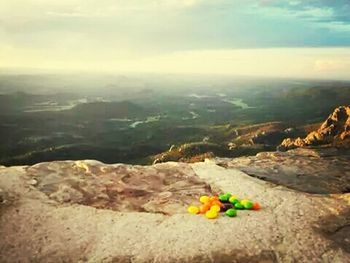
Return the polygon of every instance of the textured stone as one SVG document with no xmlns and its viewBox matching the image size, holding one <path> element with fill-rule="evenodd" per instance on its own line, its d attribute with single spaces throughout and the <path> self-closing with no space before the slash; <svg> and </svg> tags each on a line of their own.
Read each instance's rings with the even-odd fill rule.
<svg viewBox="0 0 350 263">
<path fill-rule="evenodd" d="M 227 168 L 233 168 L 238 169 L 250 175 L 279 185 L 283 185 L 296 190 L 317 194 L 342 193 L 346 193 L 350 192 L 350 150 L 341 150 L 334 148 L 297 148 L 299 149 L 290 150 L 286 152 L 263 152 L 259 153 L 255 156 L 243 157 L 232 159 L 217 159 L 217 163 Z"/>
<path fill-rule="evenodd" d="M 192 164 L 166 163 L 154 166 L 106 165 L 93 161 L 44 163 L 28 167 L 11 167 L 0 170 L 0 188 L 15 198 L 9 207 L 0 205 L 0 262 L 185 262 L 350 262 L 350 256 L 347 251 L 347 240 L 350 198 L 348 194 L 326 195 L 314 195 L 295 191 L 254 178 L 234 168 L 225 168 L 210 162 Z M 242 198 L 247 198 L 261 203 L 262 209 L 258 211 L 239 211 L 236 218 L 221 216 L 214 220 L 209 220 L 202 216 L 187 214 L 187 202 L 194 202 L 202 194 L 210 194 L 211 188 L 215 191 L 232 193 Z M 140 196 L 149 196 L 157 202 L 153 204 L 140 200 Z M 34 187 L 26 183 L 34 177 L 39 183 Z M 170 208 L 171 213 L 158 213 Z M 138 211 L 140 206 L 145 207 L 142 213 Z M 178 207 L 171 207 L 175 202 Z M 282 157 L 277 155 L 276 160 Z"/>
<path fill-rule="evenodd" d="M 350 140 L 346 140 L 350 138 L 350 106 L 343 106 L 336 108 L 333 112 L 320 127 L 317 131 L 313 131 L 308 134 L 305 139 L 301 138 L 294 139 L 288 138 L 283 140 L 281 144 L 278 148 L 280 150 L 286 150 L 293 149 L 297 147 L 312 146 L 328 144 L 334 144 L 340 146 L 350 147 Z"/>
<path fill-rule="evenodd" d="M 106 165 L 96 161 L 82 161 L 68 162 L 62 162 L 42 163 L 26 168 L 27 175 L 38 182 L 36 186 L 40 191 L 44 193 L 51 199 L 60 203 L 81 204 L 118 211 L 139 211 L 171 214 L 182 211 L 183 206 L 196 201 L 199 194 L 204 193 L 209 195 L 212 194 L 210 186 L 198 178 L 189 167 L 179 164 L 175 166 L 170 163 L 161 164 L 152 166 Z"/>
</svg>

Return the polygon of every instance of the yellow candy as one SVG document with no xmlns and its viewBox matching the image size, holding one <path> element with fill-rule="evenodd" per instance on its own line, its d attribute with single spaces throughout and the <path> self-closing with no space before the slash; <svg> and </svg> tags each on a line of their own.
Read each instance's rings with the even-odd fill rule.
<svg viewBox="0 0 350 263">
<path fill-rule="evenodd" d="M 251 201 L 247 199 L 243 199 L 239 202 L 243 205 L 244 205 L 249 202 Z"/>
<path fill-rule="evenodd" d="M 190 214 L 198 214 L 199 212 L 199 208 L 195 206 L 189 206 L 187 210 Z"/>
<path fill-rule="evenodd" d="M 218 213 L 219 211 L 220 213 L 220 209 L 221 209 L 219 205 L 213 205 L 210 209 L 210 210 Z"/>
<path fill-rule="evenodd" d="M 205 203 L 209 202 L 210 198 L 207 196 L 201 196 L 199 200 L 200 200 L 200 202 L 204 204 Z"/>
<path fill-rule="evenodd" d="M 218 213 L 212 210 L 210 210 L 206 212 L 205 216 L 209 219 L 215 219 L 218 215 Z"/>
</svg>

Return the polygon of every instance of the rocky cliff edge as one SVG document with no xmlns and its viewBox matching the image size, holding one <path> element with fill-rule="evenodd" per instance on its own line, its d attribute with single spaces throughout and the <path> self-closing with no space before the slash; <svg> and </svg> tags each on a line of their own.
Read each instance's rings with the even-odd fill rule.
<svg viewBox="0 0 350 263">
<path fill-rule="evenodd" d="M 336 108 L 332 114 L 323 122 L 319 129 L 310 133 L 304 138 L 300 138 L 294 139 L 288 138 L 284 140 L 278 148 L 280 150 L 287 150 L 299 147 L 309 146 L 313 146 L 331 144 L 335 146 L 341 146 L 350 147 L 350 106 L 341 106 Z"/>
<path fill-rule="evenodd" d="M 332 170 L 333 155 L 309 151 L 268 154 L 257 156 L 253 159 L 217 159 L 202 163 L 188 164 L 171 162 L 149 166 L 133 166 L 121 164 L 108 165 L 95 161 L 70 161 L 43 163 L 31 166 L 0 167 L 0 262 L 196 262 L 350 262 L 350 195 L 341 184 L 349 184 L 350 170 Z M 220 193 L 228 192 L 260 202 L 263 208 L 258 211 L 239 211 L 237 218 L 221 217 L 210 221 L 203 216 L 187 214 L 186 207 L 190 204 L 197 204 L 199 195 Z M 322 179 L 329 179 L 331 187 L 318 183 L 319 176 L 306 181 L 315 188 L 302 188 L 307 176 L 327 168 L 330 173 L 322 175 Z M 299 176 L 291 177 L 303 160 L 319 162 Z M 273 180 L 262 173 L 268 168 L 276 170 Z M 278 173 L 288 178 L 279 182 L 275 179 Z M 335 183 L 332 178 L 342 173 L 346 174 Z"/>
</svg>

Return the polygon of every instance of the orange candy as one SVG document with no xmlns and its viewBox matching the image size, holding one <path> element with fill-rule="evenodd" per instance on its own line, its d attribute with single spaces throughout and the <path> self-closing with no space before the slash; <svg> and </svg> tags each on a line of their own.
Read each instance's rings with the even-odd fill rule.
<svg viewBox="0 0 350 263">
<path fill-rule="evenodd" d="M 210 202 L 217 201 L 219 200 L 218 196 L 211 196 L 209 199 Z"/>
<path fill-rule="evenodd" d="M 206 204 L 201 205 L 199 209 L 199 211 L 201 214 L 205 214 L 210 208 L 211 207 L 210 204 L 206 203 Z"/>
<path fill-rule="evenodd" d="M 215 200 L 211 202 L 212 207 L 214 205 L 218 205 L 219 207 L 223 207 L 223 205 L 220 201 L 216 200 Z"/>
<path fill-rule="evenodd" d="M 261 207 L 259 203 L 255 202 L 253 205 L 252 209 L 255 210 L 259 210 Z"/>
</svg>

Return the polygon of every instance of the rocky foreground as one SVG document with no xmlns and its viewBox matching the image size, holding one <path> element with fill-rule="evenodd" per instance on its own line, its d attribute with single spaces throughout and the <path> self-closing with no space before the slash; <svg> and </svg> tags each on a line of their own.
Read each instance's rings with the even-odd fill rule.
<svg viewBox="0 0 350 263">
<path fill-rule="evenodd" d="M 93 161 L 71 161 L 43 163 L 32 166 L 0 167 L 0 262 L 193 262 L 350 262 L 350 232 L 349 155 L 343 154 L 340 159 L 331 154 L 310 149 L 302 150 L 298 152 L 260 154 L 255 157 L 232 159 L 217 159 L 196 164 L 166 163 L 149 166 L 108 165 Z M 259 211 L 239 211 L 236 218 L 221 216 L 213 221 L 202 216 L 187 214 L 186 207 L 190 204 L 197 204 L 198 195 L 228 192 L 260 202 L 263 208 Z"/>
</svg>

